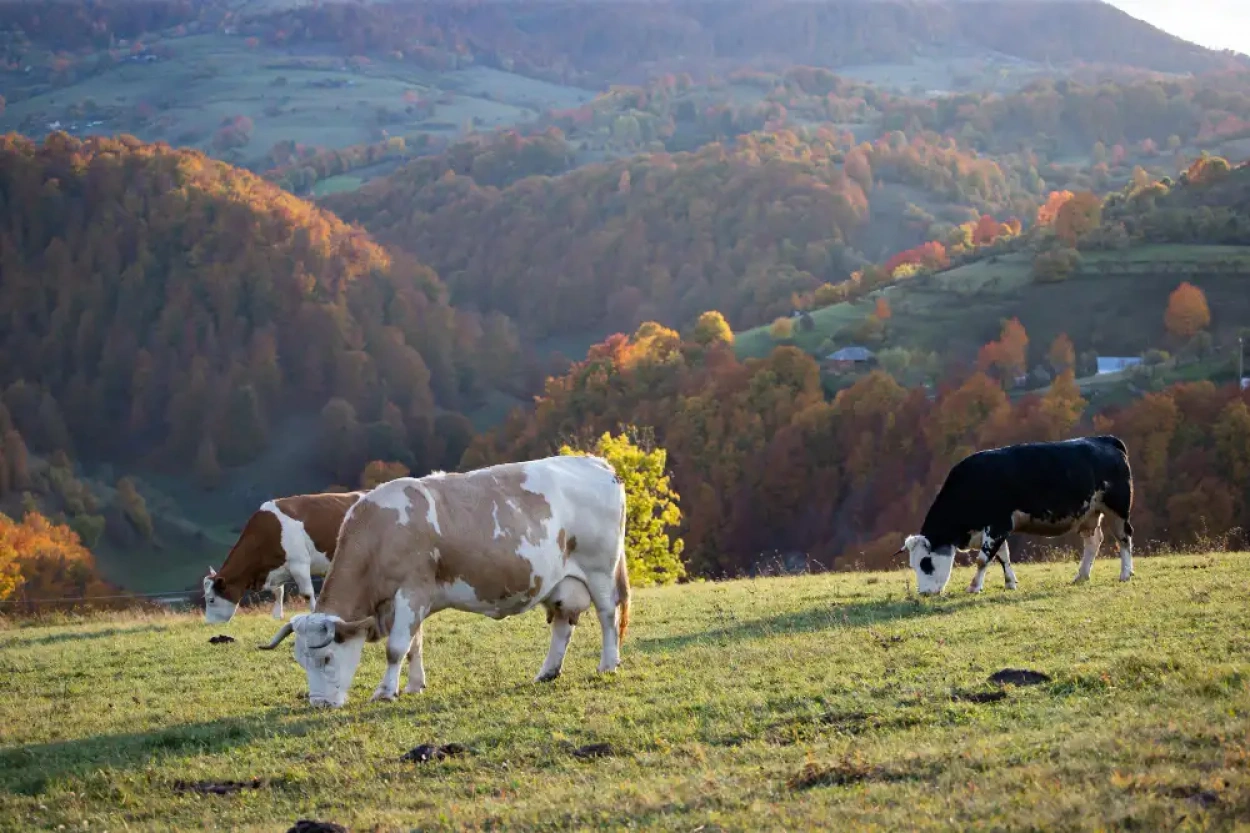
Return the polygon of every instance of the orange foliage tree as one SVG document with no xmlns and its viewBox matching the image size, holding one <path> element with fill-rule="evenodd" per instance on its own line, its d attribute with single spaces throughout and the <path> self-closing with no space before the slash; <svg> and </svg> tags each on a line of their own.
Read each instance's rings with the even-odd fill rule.
<svg viewBox="0 0 1250 833">
<path fill-rule="evenodd" d="M 1000 378 L 1007 379 L 1023 374 L 1027 369 L 1027 354 L 1028 338 L 1026 330 L 1019 320 L 1015 317 L 1003 323 L 999 339 L 983 346 L 978 354 L 977 365 L 981 370 L 996 373 Z"/>
<path fill-rule="evenodd" d="M 29 611 L 39 609 L 41 601 L 51 599 L 84 599 L 88 604 L 92 598 L 111 595 L 115 592 L 96 573 L 94 558 L 82 544 L 77 534 L 67 526 L 53 523 L 38 512 L 28 512 L 19 523 L 0 512 L 0 600 L 15 602 Z"/>
<path fill-rule="evenodd" d="M 1098 227 L 1101 217 L 1101 201 L 1093 192 L 1083 191 L 1073 195 L 1060 206 L 1054 221 L 1055 235 L 1069 246 L 1075 246 L 1078 239 Z"/>
<path fill-rule="evenodd" d="M 1210 322 L 1210 312 L 1204 292 L 1199 288 L 1187 282 L 1182 282 L 1169 296 L 1164 318 L 1165 327 L 1169 333 L 1178 338 L 1189 339 L 1207 327 Z"/>
</svg>

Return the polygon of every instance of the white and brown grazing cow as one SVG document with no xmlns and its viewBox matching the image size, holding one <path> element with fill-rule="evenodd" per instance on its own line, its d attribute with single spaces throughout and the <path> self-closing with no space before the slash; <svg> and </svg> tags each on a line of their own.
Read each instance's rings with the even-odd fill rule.
<svg viewBox="0 0 1250 833">
<path fill-rule="evenodd" d="M 407 655 L 410 666 L 406 692 L 417 693 L 426 687 L 422 656 L 422 623 L 436 611 L 454 609 L 502 619 L 544 605 L 552 630 L 550 649 L 535 681 L 557 678 L 578 617 L 594 604 L 602 630 L 601 673 L 615 671 L 629 615 L 630 591 L 625 558 L 626 491 L 608 462 L 591 456 L 560 456 L 457 473 L 395 479 L 366 494 L 348 513 L 339 532 L 336 557 L 323 585 L 318 611 L 293 617 L 263 649 L 271 650 L 294 631 L 296 658 L 306 671 L 312 705 L 343 706 L 366 641 L 386 640 L 387 669 L 372 699 L 392 700 L 399 695 L 400 661 Z"/>
<path fill-rule="evenodd" d="M 291 496 L 265 502 L 249 519 L 219 572 L 211 567 L 203 582 L 206 621 L 212 623 L 229 622 L 245 592 L 268 589 L 276 596 L 273 618 L 283 618 L 283 585 L 289 580 L 294 580 L 301 594 L 307 596 L 314 610 L 316 604 L 311 575 L 325 575 L 334 556 L 338 530 L 347 512 L 365 491 Z"/>
</svg>

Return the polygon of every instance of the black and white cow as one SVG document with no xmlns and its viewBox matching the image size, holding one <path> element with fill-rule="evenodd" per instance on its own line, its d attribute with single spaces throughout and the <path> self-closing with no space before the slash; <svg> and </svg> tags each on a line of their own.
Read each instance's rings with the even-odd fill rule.
<svg viewBox="0 0 1250 833">
<path fill-rule="evenodd" d="M 1017 588 L 1006 541 L 1012 532 L 1054 537 L 1079 530 L 1085 550 L 1074 583 L 1086 582 L 1103 538 L 1101 523 L 1104 514 L 1108 517 L 1111 536 L 1120 544 L 1121 582 L 1132 577 L 1132 526 L 1129 519 L 1133 497 L 1132 477 L 1126 446 L 1115 436 L 1094 436 L 1058 442 L 1029 443 L 976 452 L 953 466 L 927 514 L 919 535 L 908 536 L 898 554 L 908 552 L 921 595 L 941 594 L 950 579 L 956 551 L 979 547 L 978 569 L 968 589 L 973 594 L 982 590 L 985 572 L 992 559 L 1000 560 L 1007 589 Z"/>
</svg>

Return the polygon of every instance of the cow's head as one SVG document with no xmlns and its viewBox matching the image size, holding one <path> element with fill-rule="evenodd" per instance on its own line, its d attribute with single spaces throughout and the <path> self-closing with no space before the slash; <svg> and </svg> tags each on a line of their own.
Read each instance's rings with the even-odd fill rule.
<svg viewBox="0 0 1250 833">
<path fill-rule="evenodd" d="M 219 577 L 214 568 L 210 566 L 208 574 L 203 578 L 203 588 L 205 607 L 205 621 L 209 623 L 223 623 L 230 621 L 238 606 L 238 600 L 232 601 L 225 596 L 226 591 L 224 581 Z"/>
<path fill-rule="evenodd" d="M 951 576 L 954 563 L 955 551 L 953 547 L 940 547 L 936 550 L 932 549 L 930 541 L 922 535 L 911 535 L 906 538 L 903 547 L 897 554 L 908 553 L 910 565 L 917 575 L 917 592 L 922 595 L 936 595 L 943 592 Z"/>
<path fill-rule="evenodd" d="M 337 616 L 318 612 L 293 616 L 291 621 L 283 625 L 268 645 L 260 646 L 262 650 L 272 650 L 290 634 L 295 633 L 295 658 L 306 671 L 310 704 L 317 706 L 341 707 L 346 703 L 349 689 L 360 662 L 363 647 L 368 638 L 377 633 L 376 619 L 370 617 L 354 622 L 347 622 Z"/>
</svg>

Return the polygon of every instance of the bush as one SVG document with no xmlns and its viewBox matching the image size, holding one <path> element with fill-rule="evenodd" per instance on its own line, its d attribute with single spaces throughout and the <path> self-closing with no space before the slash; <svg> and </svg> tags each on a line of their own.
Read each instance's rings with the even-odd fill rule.
<svg viewBox="0 0 1250 833">
<path fill-rule="evenodd" d="M 1043 283 L 1063 282 L 1080 266 L 1081 256 L 1075 249 L 1067 248 L 1061 248 L 1039 253 L 1034 259 L 1032 269 L 1033 278 L 1036 282 Z"/>
<path fill-rule="evenodd" d="M 778 342 L 786 341 L 792 338 L 794 326 L 792 319 L 785 317 L 779 317 L 770 325 L 769 334 L 773 341 Z"/>
<path fill-rule="evenodd" d="M 666 471 L 667 455 L 663 448 L 654 447 L 649 437 L 638 438 L 636 429 L 615 437 L 605 432 L 588 452 L 566 445 L 561 447 L 560 454 L 570 455 L 591 453 L 608 461 L 624 484 L 627 500 L 626 540 L 627 560 L 631 584 L 642 586 L 673 583 L 686 576 L 686 568 L 680 557 L 684 547 L 683 539 L 669 534 L 668 529 L 680 525 L 681 519 L 677 493 L 672 490 Z"/>
</svg>

